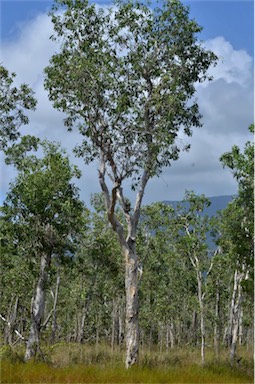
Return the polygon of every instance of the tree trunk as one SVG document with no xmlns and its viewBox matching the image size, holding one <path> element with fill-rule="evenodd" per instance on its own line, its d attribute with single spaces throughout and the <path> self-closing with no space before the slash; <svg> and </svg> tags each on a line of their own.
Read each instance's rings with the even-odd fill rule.
<svg viewBox="0 0 255 384">
<path fill-rule="evenodd" d="M 54 298 L 53 311 L 52 327 L 51 340 L 52 344 L 55 340 L 57 328 L 56 313 L 57 302 L 58 298 L 58 293 L 60 282 L 60 274 L 58 269 L 57 274 L 57 276 L 55 292 Z"/>
<path fill-rule="evenodd" d="M 5 343 L 9 345 L 11 345 L 13 341 L 13 337 L 15 325 L 16 320 L 17 316 L 18 307 L 19 299 L 17 296 L 13 307 L 12 309 L 13 300 L 11 300 L 10 308 L 9 312 L 8 321 L 6 321 L 5 336 Z"/>
<path fill-rule="evenodd" d="M 202 275 L 201 271 L 197 270 L 197 274 L 198 292 L 198 296 L 200 308 L 200 318 L 201 338 L 201 359 L 202 365 L 204 365 L 205 359 L 205 329 L 204 310 L 204 296 L 202 292 Z"/>
<path fill-rule="evenodd" d="M 84 334 L 85 322 L 89 308 L 91 299 L 91 293 L 89 293 L 88 296 L 85 301 L 82 308 L 82 314 L 80 324 L 79 323 L 78 340 L 76 340 L 80 343 L 83 343 L 84 339 Z"/>
<path fill-rule="evenodd" d="M 111 336 L 111 349 L 113 352 L 114 348 L 116 334 L 120 331 L 118 331 L 119 324 L 118 323 L 118 301 L 115 299 L 113 299 L 112 306 L 113 306 L 112 313 L 112 319 Z M 118 335 L 117 336 L 118 338 Z"/>
<path fill-rule="evenodd" d="M 141 178 L 132 215 L 130 213 L 130 205 L 125 198 L 123 194 L 121 183 L 114 160 L 109 151 L 105 152 L 101 146 L 99 177 L 100 185 L 105 198 L 108 219 L 111 224 L 113 229 L 117 234 L 124 253 L 125 261 L 125 282 L 126 304 L 126 369 L 138 362 L 139 338 L 138 315 L 138 260 L 136 252 L 136 235 L 140 214 L 141 205 L 146 185 L 150 177 L 148 171 L 145 169 Z M 115 212 L 117 199 L 121 205 L 125 216 L 128 228 L 126 237 L 123 224 L 117 218 Z M 110 164 L 112 172 L 111 178 L 114 184 L 110 195 L 105 179 L 106 169 L 106 159 Z"/>
<path fill-rule="evenodd" d="M 174 347 L 175 342 L 174 331 L 174 324 L 175 323 L 171 322 L 169 328 L 170 344 L 172 350 Z"/>
<path fill-rule="evenodd" d="M 134 364 L 138 361 L 139 336 L 138 315 L 138 272 L 137 257 L 135 249 L 135 244 L 136 243 L 132 242 L 131 246 L 125 249 L 125 260 L 126 264 L 125 273 L 125 279 L 126 301 L 126 368 L 128 368 Z"/>
<path fill-rule="evenodd" d="M 231 335 L 230 356 L 230 361 L 231 365 L 234 365 L 235 360 L 236 356 L 236 349 L 237 345 L 238 337 L 239 326 L 241 313 L 242 291 L 242 285 L 241 285 L 243 277 L 243 273 L 241 272 L 235 271 L 234 278 L 234 283 L 233 296 L 236 300 L 232 300 L 232 314 L 231 318 L 232 320 L 231 328 L 232 332 Z"/>
<path fill-rule="evenodd" d="M 197 346 L 198 340 L 198 331 L 197 333 L 198 325 L 197 312 L 195 309 L 193 312 L 192 324 L 193 338 L 192 336 L 193 342 L 193 343 L 196 347 Z"/>
<path fill-rule="evenodd" d="M 219 358 L 219 337 L 220 339 L 219 328 L 220 314 L 219 310 L 220 296 L 219 286 L 219 282 L 217 279 L 216 284 L 216 294 L 215 311 L 215 315 L 214 334 L 214 346 L 215 356 L 218 361 Z"/>
<path fill-rule="evenodd" d="M 124 321 L 124 309 L 122 307 L 122 303 L 119 304 L 118 313 L 118 326 L 117 341 L 118 345 L 122 344 L 122 343 L 124 339 L 123 323 Z"/>
<path fill-rule="evenodd" d="M 46 284 L 48 276 L 48 270 L 50 265 L 51 257 L 47 255 L 42 255 L 40 265 L 40 274 L 36 289 L 34 296 L 32 300 L 31 311 L 31 322 L 30 331 L 27 343 L 25 355 L 25 362 L 33 357 L 34 357 L 40 348 L 39 344 L 40 338 L 40 331 L 42 318 L 43 318 L 45 302 L 45 292 Z"/>
<path fill-rule="evenodd" d="M 243 332 L 244 334 L 243 325 L 243 310 L 241 307 L 240 312 L 239 327 L 239 336 L 238 334 L 239 341 L 239 345 L 243 345 Z"/>
</svg>

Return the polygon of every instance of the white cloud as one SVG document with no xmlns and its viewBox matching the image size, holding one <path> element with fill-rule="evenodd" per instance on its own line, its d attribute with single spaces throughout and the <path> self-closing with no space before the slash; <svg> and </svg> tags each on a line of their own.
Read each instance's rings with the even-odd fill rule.
<svg viewBox="0 0 255 384">
<path fill-rule="evenodd" d="M 43 78 L 43 69 L 48 63 L 49 59 L 56 50 L 57 48 L 56 43 L 52 42 L 49 38 L 53 33 L 53 28 L 50 19 L 47 14 L 42 13 L 37 15 L 37 17 L 29 22 L 19 25 L 20 34 L 16 40 L 4 41 L 1 46 L 1 52 L 4 64 L 11 71 L 15 71 L 17 75 L 17 81 L 29 83 L 31 87 L 35 87 L 41 83 Z"/>
<path fill-rule="evenodd" d="M 221 154 L 231 149 L 232 145 L 237 144 L 242 147 L 249 138 L 248 125 L 253 121 L 253 101 L 252 58 L 244 51 L 237 51 L 222 37 L 218 37 L 205 42 L 206 47 L 214 51 L 220 58 L 218 66 L 211 70 L 215 81 L 197 86 L 197 92 L 198 100 L 203 117 L 204 128 L 194 130 L 194 134 L 191 140 L 191 149 L 189 153 L 183 153 L 178 161 L 164 171 L 161 176 L 150 181 L 145 194 L 144 203 L 161 200 L 182 199 L 185 189 L 192 189 L 197 193 L 204 193 L 208 196 L 227 194 L 232 194 L 236 192 L 236 184 L 229 171 L 223 169 L 219 161 Z M 49 38 L 53 31 L 49 17 L 45 14 L 40 14 L 33 20 L 23 26 L 19 36 L 15 41 L 5 41 L 1 48 L 1 60 L 8 69 L 17 73 L 17 83 L 26 82 L 34 89 L 38 102 L 38 107 L 36 113 L 30 113 L 30 125 L 23 130 L 43 138 L 58 141 L 70 152 L 72 162 L 76 163 L 84 171 L 82 179 L 77 182 L 82 191 L 81 196 L 89 204 L 90 193 L 99 191 L 99 184 L 97 178 L 97 163 L 85 166 L 82 160 L 74 157 L 71 150 L 81 139 L 78 133 L 68 133 L 63 125 L 63 115 L 52 108 L 51 104 L 43 87 L 43 70 L 57 47 Z M 5 193 L 8 188 L 8 183 L 15 173 L 9 167 L 3 166 L 2 172 L 4 184 L 2 189 Z"/>
<path fill-rule="evenodd" d="M 251 79 L 251 74 L 253 63 L 253 61 L 246 51 L 242 50 L 234 50 L 231 44 L 222 37 L 216 37 L 216 38 L 206 41 L 204 45 L 208 49 L 214 52 L 217 56 L 219 60 L 216 67 L 211 68 L 209 72 L 213 77 L 214 81 L 222 79 L 227 83 L 237 83 L 241 85 L 246 85 Z M 206 81 L 205 85 L 209 85 Z"/>
</svg>

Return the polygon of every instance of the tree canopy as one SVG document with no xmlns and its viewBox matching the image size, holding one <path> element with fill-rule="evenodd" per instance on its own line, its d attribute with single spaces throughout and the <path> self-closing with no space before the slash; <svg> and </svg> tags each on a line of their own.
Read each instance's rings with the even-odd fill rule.
<svg viewBox="0 0 255 384">
<path fill-rule="evenodd" d="M 14 85 L 15 73 L 10 73 L 4 66 L 0 65 L 0 150 L 5 150 L 9 143 L 18 139 L 21 135 L 20 126 L 28 124 L 29 120 L 26 112 L 29 110 L 34 110 L 36 106 L 36 102 L 33 91 L 25 84 L 22 84 L 19 88 Z"/>
</svg>

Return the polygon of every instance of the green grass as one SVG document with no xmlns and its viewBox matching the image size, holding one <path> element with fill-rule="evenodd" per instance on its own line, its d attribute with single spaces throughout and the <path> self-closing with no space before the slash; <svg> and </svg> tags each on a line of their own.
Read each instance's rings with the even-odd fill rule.
<svg viewBox="0 0 255 384">
<path fill-rule="evenodd" d="M 25 364 L 20 360 L 24 350 L 17 347 L 14 351 L 7 348 L 3 356 L 1 370 L 1 383 L 93 383 L 165 383 L 212 384 L 216 383 L 220 384 L 253 383 L 253 370 L 252 353 L 243 349 L 241 354 L 242 358 L 239 366 L 232 368 L 226 358 L 225 351 L 221 357 L 221 362 L 214 362 L 213 352 L 207 351 L 207 363 L 203 369 L 200 364 L 199 349 L 193 349 L 184 348 L 162 353 L 155 351 L 149 352 L 145 350 L 141 352 L 139 365 L 128 370 L 124 369 L 124 352 L 120 350 L 111 351 L 107 346 L 93 346 L 61 343 L 45 349 L 47 362 L 33 361 Z"/>
</svg>

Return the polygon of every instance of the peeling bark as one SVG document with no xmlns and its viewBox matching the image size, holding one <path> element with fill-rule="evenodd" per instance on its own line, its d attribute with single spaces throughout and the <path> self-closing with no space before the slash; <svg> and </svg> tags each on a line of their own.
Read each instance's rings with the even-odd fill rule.
<svg viewBox="0 0 255 384">
<path fill-rule="evenodd" d="M 234 365 L 236 357 L 236 351 L 239 333 L 240 320 L 242 311 L 242 283 L 244 276 L 244 272 L 240 272 L 236 270 L 234 276 L 234 283 L 232 299 L 231 304 L 231 314 L 230 318 L 231 322 L 230 327 L 231 325 L 231 332 L 230 355 L 230 361 L 231 365 Z"/>
<path fill-rule="evenodd" d="M 40 274 L 33 299 L 32 298 L 31 313 L 31 322 L 30 331 L 27 343 L 25 355 L 25 361 L 27 361 L 34 357 L 40 349 L 40 337 L 41 323 L 43 316 L 44 312 L 45 300 L 45 291 L 48 275 L 48 270 L 50 265 L 51 257 L 43 254 L 41 257 L 40 268 Z"/>
<path fill-rule="evenodd" d="M 137 256 L 135 252 L 127 248 L 125 251 L 126 262 L 125 279 L 126 301 L 126 368 L 128 368 L 134 364 L 138 362 L 139 337 L 138 314 L 138 287 L 137 283 L 138 279 Z"/>
<path fill-rule="evenodd" d="M 105 152 L 105 148 L 101 147 L 101 157 L 99 173 L 99 180 L 102 191 L 105 197 L 106 207 L 109 222 L 118 236 L 120 244 L 122 248 L 125 260 L 125 282 L 126 304 L 126 368 L 130 367 L 138 362 L 139 338 L 138 313 L 138 258 L 136 252 L 136 235 L 140 214 L 141 205 L 146 185 L 149 179 L 149 174 L 145 169 L 141 178 L 139 190 L 138 190 L 132 214 L 130 204 L 124 197 L 121 184 L 123 180 L 122 176 L 118 175 L 117 168 L 111 153 Z M 115 212 L 117 200 L 121 206 L 126 219 L 127 227 L 127 233 L 125 233 L 123 224 L 117 219 Z M 107 173 L 113 183 L 113 187 L 110 194 L 105 178 L 106 168 L 107 161 L 110 165 L 112 174 Z"/>
</svg>

